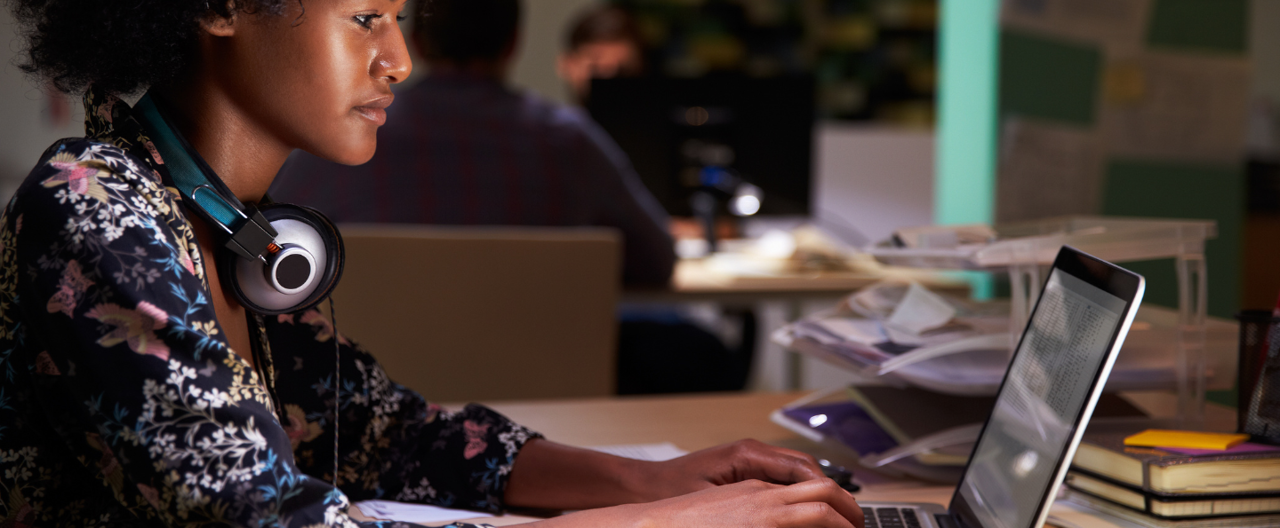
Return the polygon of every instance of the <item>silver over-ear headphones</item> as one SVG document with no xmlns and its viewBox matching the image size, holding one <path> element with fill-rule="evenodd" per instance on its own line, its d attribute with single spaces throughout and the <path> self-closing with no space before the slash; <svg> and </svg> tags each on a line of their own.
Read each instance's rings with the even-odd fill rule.
<svg viewBox="0 0 1280 528">
<path fill-rule="evenodd" d="M 344 260 L 342 240 L 337 228 L 322 213 L 303 206 L 276 203 L 242 204 L 203 159 L 167 121 L 151 95 L 147 93 L 135 106 L 136 114 L 149 133 L 152 141 L 163 160 L 157 168 L 167 172 L 183 199 L 201 218 L 220 231 L 225 250 L 217 253 L 219 276 L 247 310 L 266 315 L 292 313 L 313 307 L 330 294 L 341 276 Z"/>
</svg>

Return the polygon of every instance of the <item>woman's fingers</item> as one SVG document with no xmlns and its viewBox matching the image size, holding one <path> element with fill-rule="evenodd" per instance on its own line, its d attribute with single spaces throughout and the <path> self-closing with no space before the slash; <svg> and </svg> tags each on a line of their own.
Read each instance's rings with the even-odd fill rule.
<svg viewBox="0 0 1280 528">
<path fill-rule="evenodd" d="M 757 441 L 751 440 L 735 443 L 734 464 L 738 480 L 757 479 L 788 484 L 824 478 L 824 474 L 813 458 L 798 452 L 768 446 Z"/>
<path fill-rule="evenodd" d="M 818 462 L 816 457 L 802 452 L 775 446 L 764 444 L 767 448 L 776 452 L 784 456 L 791 457 L 799 461 L 807 470 L 804 474 L 807 478 L 791 481 L 798 482 L 805 480 L 811 480 L 815 478 L 822 478 L 826 476 Z"/>
<path fill-rule="evenodd" d="M 857 524 L 842 515 L 829 504 L 818 502 L 789 505 L 778 512 L 774 520 L 778 528 L 855 528 L 863 526 L 860 518 Z"/>
<path fill-rule="evenodd" d="M 864 521 L 862 511 L 849 494 L 828 480 L 814 480 L 786 486 L 755 480 L 747 480 L 661 501 L 635 505 L 641 513 L 639 517 L 654 526 L 701 526 L 709 528 L 751 526 L 767 526 L 773 528 L 862 528 Z"/>
<path fill-rule="evenodd" d="M 840 516 L 855 526 L 863 526 L 863 512 L 851 495 L 829 479 L 817 479 L 790 485 L 774 491 L 785 504 L 792 505 L 799 505 L 819 503 L 829 506 Z"/>
<path fill-rule="evenodd" d="M 814 456 L 798 451 L 781 447 L 765 444 L 761 444 L 769 449 L 782 454 L 800 459 L 813 464 L 817 466 L 817 460 Z"/>
</svg>

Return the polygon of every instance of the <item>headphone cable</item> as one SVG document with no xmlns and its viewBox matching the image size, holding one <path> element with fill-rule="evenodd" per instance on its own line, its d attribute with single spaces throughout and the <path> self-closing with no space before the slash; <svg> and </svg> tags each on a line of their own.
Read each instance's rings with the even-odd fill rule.
<svg viewBox="0 0 1280 528">
<path fill-rule="evenodd" d="M 339 439 L 340 393 L 341 383 L 340 370 L 341 366 L 340 357 L 340 347 L 335 305 L 331 295 L 328 299 L 333 328 L 333 334 L 332 338 L 334 343 L 335 357 L 334 386 L 335 392 L 334 415 L 334 435 L 333 456 L 334 464 L 332 485 L 336 490 L 338 486 L 339 456 Z"/>
</svg>

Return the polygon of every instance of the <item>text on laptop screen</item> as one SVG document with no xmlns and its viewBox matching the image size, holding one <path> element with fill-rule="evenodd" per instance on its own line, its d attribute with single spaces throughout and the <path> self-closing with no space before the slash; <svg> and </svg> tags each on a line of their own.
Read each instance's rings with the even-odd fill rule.
<svg viewBox="0 0 1280 528">
<path fill-rule="evenodd" d="M 1027 528 L 1034 522 L 1040 505 L 1074 430 L 1075 422 L 1086 402 L 1096 374 L 1107 355 L 1108 347 L 1125 311 L 1125 301 L 1058 269 L 1053 269 L 1032 320 L 1027 328 L 985 430 L 976 447 L 959 491 L 983 527 Z"/>
</svg>

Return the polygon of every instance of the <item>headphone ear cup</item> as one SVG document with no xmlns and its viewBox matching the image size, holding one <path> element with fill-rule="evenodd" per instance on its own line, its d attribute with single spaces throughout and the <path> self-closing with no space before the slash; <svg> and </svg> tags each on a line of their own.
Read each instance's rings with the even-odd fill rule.
<svg viewBox="0 0 1280 528">
<path fill-rule="evenodd" d="M 345 267 L 345 246 L 340 232 L 334 223 L 318 210 L 309 207 L 297 205 L 290 205 L 293 207 L 309 214 L 314 223 L 313 224 L 325 242 L 327 258 L 322 271 L 320 287 L 317 291 L 318 296 L 308 309 L 331 295 L 339 282 Z"/>
<path fill-rule="evenodd" d="M 341 236 L 334 224 L 316 210 L 291 204 L 264 204 L 259 210 L 278 233 L 276 240 L 281 246 L 288 245 L 300 247 L 310 253 L 316 266 L 309 284 L 293 295 L 283 294 L 267 281 L 267 265 L 260 261 L 243 259 L 228 251 L 218 252 L 218 269 L 223 282 L 230 285 L 232 293 L 247 310 L 264 315 L 274 315 L 298 312 L 312 308 L 331 294 L 341 276 L 345 262 L 345 255 Z"/>
</svg>

